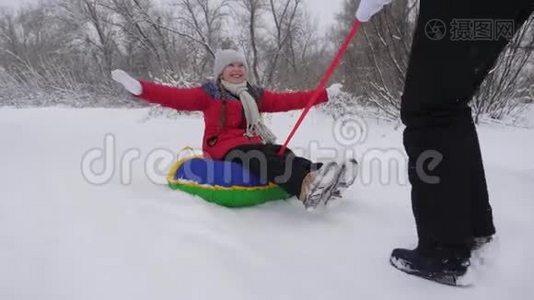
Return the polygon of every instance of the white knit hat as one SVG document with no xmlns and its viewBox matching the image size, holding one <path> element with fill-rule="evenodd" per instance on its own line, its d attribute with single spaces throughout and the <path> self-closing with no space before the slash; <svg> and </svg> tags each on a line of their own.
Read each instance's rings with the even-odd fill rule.
<svg viewBox="0 0 534 300">
<path fill-rule="evenodd" d="M 216 79 L 222 74 L 225 67 L 233 63 L 241 63 L 247 68 L 246 60 L 244 54 L 235 50 L 231 49 L 227 49 L 223 50 L 217 50 L 215 56 L 215 60 L 213 70 L 213 74 Z"/>
</svg>

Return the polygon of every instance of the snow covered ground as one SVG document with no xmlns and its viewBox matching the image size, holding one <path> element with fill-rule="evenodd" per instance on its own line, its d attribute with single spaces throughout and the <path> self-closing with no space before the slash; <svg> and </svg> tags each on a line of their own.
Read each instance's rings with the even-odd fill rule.
<svg viewBox="0 0 534 300">
<path fill-rule="evenodd" d="M 358 121 L 368 134 L 356 138 L 355 152 L 361 162 L 363 170 L 358 183 L 348 191 L 345 199 L 327 208 L 311 213 L 306 212 L 296 200 L 281 201 L 247 209 L 229 209 L 213 205 L 153 182 L 162 180 L 157 161 L 187 145 L 199 147 L 202 122 L 197 116 L 183 116 L 176 120 L 162 119 L 145 120 L 147 110 L 93 109 L 80 110 L 56 108 L 19 110 L 2 108 L 0 114 L 0 299 L 282 299 L 530 299 L 533 293 L 534 263 L 534 129 L 517 128 L 488 124 L 480 126 L 480 136 L 499 238 L 485 267 L 478 275 L 478 284 L 470 288 L 451 288 L 405 275 L 389 266 L 388 257 L 392 248 L 399 246 L 414 246 L 416 241 L 406 178 L 402 169 L 405 164 L 400 129 L 393 124 L 372 120 Z M 296 148 L 321 148 L 332 146 L 342 149 L 332 136 L 334 125 L 327 116 L 314 111 L 291 145 Z M 274 116 L 269 120 L 281 140 L 286 136 L 297 114 Z M 104 165 L 103 160 L 95 160 L 91 174 L 83 163 L 100 153 L 96 148 L 103 148 L 106 134 L 115 147 L 105 149 L 116 157 Z M 382 160 L 382 169 L 373 167 L 373 161 Z M 135 159 L 128 171 L 128 158 Z M 107 181 L 99 185 L 89 183 L 99 181 Z M 395 167 L 394 161 L 399 162 L 401 170 Z"/>
</svg>

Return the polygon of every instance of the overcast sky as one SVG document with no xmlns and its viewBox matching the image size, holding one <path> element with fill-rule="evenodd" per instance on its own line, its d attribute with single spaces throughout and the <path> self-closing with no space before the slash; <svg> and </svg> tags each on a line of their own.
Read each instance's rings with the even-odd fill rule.
<svg viewBox="0 0 534 300">
<path fill-rule="evenodd" d="M 342 0 L 304 0 L 305 4 L 309 8 L 311 13 L 319 20 L 321 27 L 327 26 L 333 23 L 334 14 L 339 11 L 341 7 Z M 0 6 L 6 6 L 15 8 L 19 6 L 23 3 L 29 3 L 36 2 L 39 0 L 0 0 Z"/>
</svg>

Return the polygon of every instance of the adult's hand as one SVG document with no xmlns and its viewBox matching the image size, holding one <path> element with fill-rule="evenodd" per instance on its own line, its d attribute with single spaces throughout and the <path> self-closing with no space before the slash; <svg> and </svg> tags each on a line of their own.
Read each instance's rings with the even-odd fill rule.
<svg viewBox="0 0 534 300">
<path fill-rule="evenodd" d="M 386 5 L 392 2 L 392 0 L 361 0 L 355 16 L 360 22 L 368 22 L 371 17 L 382 9 L 384 5 Z"/>
</svg>

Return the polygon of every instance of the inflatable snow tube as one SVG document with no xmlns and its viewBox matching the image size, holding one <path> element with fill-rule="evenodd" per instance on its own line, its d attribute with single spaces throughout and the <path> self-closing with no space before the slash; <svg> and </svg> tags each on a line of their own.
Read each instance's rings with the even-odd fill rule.
<svg viewBox="0 0 534 300">
<path fill-rule="evenodd" d="M 198 196 L 207 201 L 226 207 L 244 207 L 257 205 L 270 201 L 286 199 L 290 197 L 290 195 L 274 183 L 268 182 L 263 182 L 239 164 L 226 161 L 206 159 L 199 156 L 191 157 L 180 159 L 173 165 L 168 174 L 167 180 L 170 188 Z"/>
</svg>

